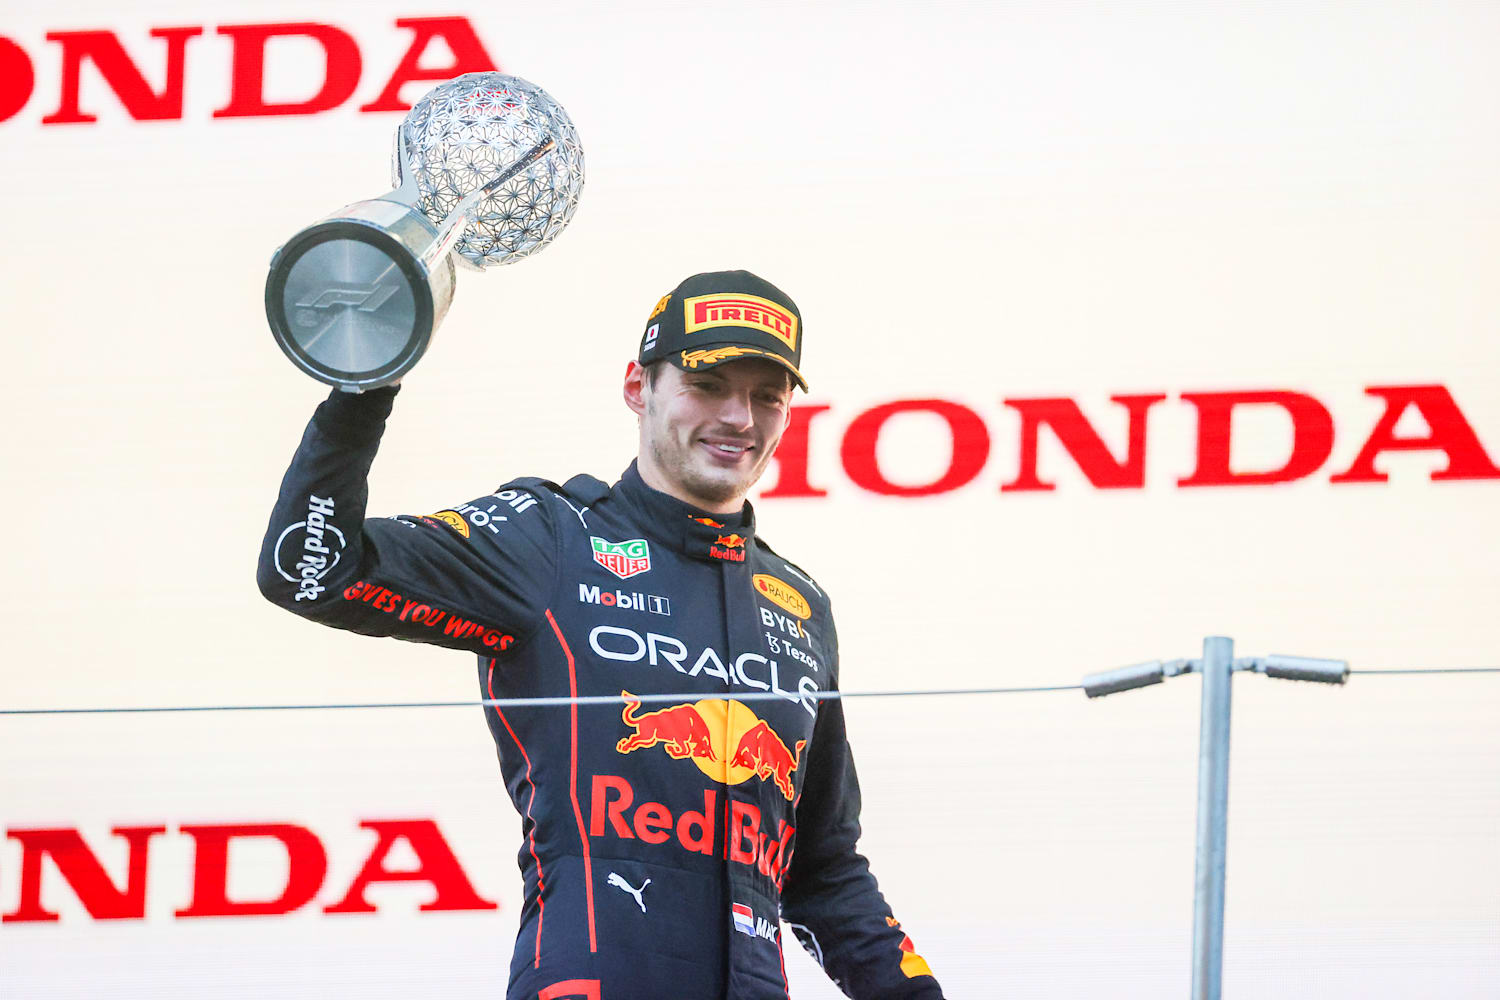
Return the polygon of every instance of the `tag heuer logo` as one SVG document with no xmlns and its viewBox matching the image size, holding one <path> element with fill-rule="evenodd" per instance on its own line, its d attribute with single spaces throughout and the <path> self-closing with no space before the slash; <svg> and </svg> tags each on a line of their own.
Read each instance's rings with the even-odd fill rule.
<svg viewBox="0 0 1500 1000">
<path fill-rule="evenodd" d="M 647 542 L 643 539 L 633 539 L 618 543 L 591 536 L 594 561 L 620 579 L 625 579 L 650 570 L 650 560 Z"/>
</svg>

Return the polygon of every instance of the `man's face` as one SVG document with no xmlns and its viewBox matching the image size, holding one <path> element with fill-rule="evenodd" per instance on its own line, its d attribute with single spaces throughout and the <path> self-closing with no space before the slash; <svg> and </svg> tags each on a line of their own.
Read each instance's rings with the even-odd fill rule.
<svg viewBox="0 0 1500 1000">
<path fill-rule="evenodd" d="M 791 389 L 785 368 L 763 359 L 744 359 L 697 371 L 684 371 L 669 363 L 662 363 L 654 386 L 645 385 L 644 371 L 634 363 L 626 373 L 625 400 L 641 418 L 639 468 L 647 484 L 713 513 L 737 512 L 751 486 L 761 477 L 789 419 Z"/>
</svg>

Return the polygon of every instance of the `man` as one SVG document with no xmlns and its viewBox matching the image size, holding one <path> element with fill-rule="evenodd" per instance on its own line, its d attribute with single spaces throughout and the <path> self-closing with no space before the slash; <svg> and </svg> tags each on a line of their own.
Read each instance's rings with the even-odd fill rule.
<svg viewBox="0 0 1500 1000">
<path fill-rule="evenodd" d="M 358 632 L 440 644 L 478 653 L 480 686 L 486 698 L 612 696 L 621 702 L 486 708 L 507 788 L 522 817 L 524 900 L 507 996 L 512 1000 L 692 1000 L 787 997 L 778 924 L 784 921 L 850 997 L 940 999 L 940 987 L 895 920 L 857 848 L 860 800 L 840 700 L 818 696 L 837 689 L 838 644 L 827 597 L 815 582 L 758 538 L 747 493 L 762 474 L 787 424 L 793 385 L 801 387 L 801 314 L 784 292 L 746 271 L 691 276 L 657 303 L 624 379 L 624 401 L 640 420 L 639 456 L 613 488 L 583 475 L 562 484 L 520 478 L 475 501 L 427 516 L 364 520 L 366 477 L 397 390 L 333 394 L 316 411 L 288 472 L 260 556 L 259 583 L 266 598 L 311 620 Z"/>
</svg>

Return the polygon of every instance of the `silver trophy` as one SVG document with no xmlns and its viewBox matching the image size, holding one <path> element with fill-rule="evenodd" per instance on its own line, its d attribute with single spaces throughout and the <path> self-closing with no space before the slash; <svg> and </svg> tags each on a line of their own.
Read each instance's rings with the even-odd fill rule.
<svg viewBox="0 0 1500 1000">
<path fill-rule="evenodd" d="M 266 312 L 277 343 L 294 363 L 318 380 L 356 392 L 395 382 L 422 357 L 450 305 L 455 282 L 455 263 L 472 271 L 517 261 L 547 246 L 574 217 L 584 180 L 583 152 L 574 126 L 564 109 L 544 90 L 520 78 L 491 72 L 464 74 L 433 89 L 414 106 L 396 131 L 392 159 L 394 190 L 378 198 L 353 203 L 297 233 L 273 254 L 265 292 Z"/>
</svg>

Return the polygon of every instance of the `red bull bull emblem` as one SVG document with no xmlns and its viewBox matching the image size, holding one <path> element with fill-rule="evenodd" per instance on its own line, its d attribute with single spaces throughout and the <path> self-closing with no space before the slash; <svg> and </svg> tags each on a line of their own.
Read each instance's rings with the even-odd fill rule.
<svg viewBox="0 0 1500 1000">
<path fill-rule="evenodd" d="M 707 724 L 693 704 L 681 704 L 637 715 L 641 701 L 622 689 L 621 695 L 628 701 L 621 717 L 635 732 L 617 743 L 617 752 L 626 754 L 638 749 L 662 744 L 668 755 L 674 758 L 704 757 L 711 761 L 718 760 L 714 753 Z"/>
<path fill-rule="evenodd" d="M 783 742 L 765 721 L 759 721 L 741 737 L 730 763 L 731 767 L 748 769 L 754 775 L 762 779 L 771 778 L 789 802 L 793 797 L 794 790 L 790 774 L 797 769 L 806 740 L 797 741 L 794 753 L 789 753 Z"/>
<path fill-rule="evenodd" d="M 723 529 L 725 525 L 705 516 L 693 517 L 692 520 L 703 525 L 716 529 Z"/>
<path fill-rule="evenodd" d="M 789 802 L 796 794 L 793 778 L 807 741 L 799 739 L 790 751 L 772 727 L 741 702 L 732 700 L 708 699 L 641 713 L 641 699 L 622 689 L 621 696 L 627 701 L 621 718 L 634 732 L 616 742 L 617 752 L 624 754 L 660 745 L 674 759 L 691 759 L 710 779 L 728 784 L 739 784 L 752 778 L 771 780 Z"/>
<path fill-rule="evenodd" d="M 719 535 L 709 549 L 709 554 L 713 557 L 728 561 L 743 562 L 745 558 L 745 549 L 746 537 L 735 533 L 727 535 Z"/>
<path fill-rule="evenodd" d="M 650 560 L 648 543 L 643 539 L 633 539 L 622 542 L 611 542 L 595 536 L 591 536 L 594 561 L 620 579 L 625 579 L 650 570 Z"/>
</svg>

